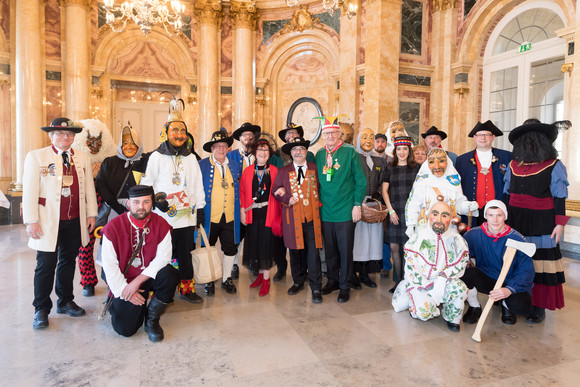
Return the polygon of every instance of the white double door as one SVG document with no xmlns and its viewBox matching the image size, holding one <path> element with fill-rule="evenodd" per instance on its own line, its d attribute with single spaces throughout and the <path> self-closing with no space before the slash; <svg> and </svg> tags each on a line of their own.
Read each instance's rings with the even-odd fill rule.
<svg viewBox="0 0 580 387">
<path fill-rule="evenodd" d="M 168 116 L 168 104 L 136 102 L 115 102 L 113 118 L 114 136 L 115 142 L 118 143 L 120 134 L 119 120 L 124 127 L 129 120 L 131 125 L 139 134 L 144 148 L 144 152 L 149 152 L 154 150 L 160 145 L 160 135 L 164 129 L 163 125 L 166 123 Z"/>
</svg>

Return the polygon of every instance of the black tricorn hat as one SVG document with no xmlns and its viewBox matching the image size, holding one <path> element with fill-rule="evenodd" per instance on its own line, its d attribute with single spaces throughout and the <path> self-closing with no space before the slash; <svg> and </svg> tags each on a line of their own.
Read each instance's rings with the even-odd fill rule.
<svg viewBox="0 0 580 387">
<path fill-rule="evenodd" d="M 286 142 L 285 138 L 286 134 L 289 130 L 297 130 L 299 135 L 299 137 L 304 137 L 304 130 L 302 126 L 296 125 L 292 123 L 289 123 L 285 129 L 281 130 L 278 134 L 280 139 L 284 142 Z"/>
<path fill-rule="evenodd" d="M 490 120 L 489 120 L 484 123 L 478 122 L 468 135 L 468 137 L 472 138 L 477 132 L 482 131 L 488 131 L 492 133 L 494 135 L 498 137 L 503 136 L 503 132 Z"/>
<path fill-rule="evenodd" d="M 219 142 L 224 142 L 230 147 L 232 146 L 233 142 L 234 141 L 232 137 L 228 137 L 227 135 L 227 131 L 222 127 L 221 129 L 212 133 L 212 136 L 210 141 L 206 142 L 203 146 L 204 151 L 211 153 L 212 151 L 211 149 L 213 145 Z"/>
<path fill-rule="evenodd" d="M 297 146 L 302 146 L 308 149 L 310 142 L 301 137 L 295 137 L 281 147 L 282 151 L 290 156 L 292 148 L 296 147 Z"/>
<path fill-rule="evenodd" d="M 135 185 L 128 190 L 128 194 L 129 198 L 132 198 L 146 196 L 151 195 L 152 197 L 154 196 L 154 192 L 153 187 L 152 187 L 148 185 Z"/>
<path fill-rule="evenodd" d="M 49 132 L 57 130 L 64 130 L 79 134 L 83 129 L 81 126 L 77 125 L 71 120 L 65 117 L 54 118 L 49 127 L 41 127 L 42 131 Z"/>
<path fill-rule="evenodd" d="M 439 135 L 443 141 L 447 136 L 447 135 L 445 132 L 441 131 L 436 127 L 435 126 L 431 126 L 427 132 L 421 134 L 421 135 L 424 140 L 427 136 L 432 135 Z"/>
<path fill-rule="evenodd" d="M 254 125 L 248 122 L 247 122 L 243 124 L 231 134 L 234 139 L 239 141 L 241 134 L 245 132 L 249 131 L 254 133 L 254 136 L 261 132 L 261 127 L 257 125 Z"/>
<path fill-rule="evenodd" d="M 551 143 L 552 143 L 556 140 L 558 133 L 556 126 L 552 124 L 536 123 L 531 123 L 533 124 L 522 125 L 512 130 L 509 134 L 508 138 L 511 144 L 514 144 L 515 140 L 525 133 L 535 131 L 544 134 Z"/>
</svg>

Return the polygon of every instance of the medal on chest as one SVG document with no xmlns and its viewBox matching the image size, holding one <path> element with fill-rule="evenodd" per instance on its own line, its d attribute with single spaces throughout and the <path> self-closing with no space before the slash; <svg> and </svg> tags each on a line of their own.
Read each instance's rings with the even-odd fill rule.
<svg viewBox="0 0 580 387">
<path fill-rule="evenodd" d="M 176 156 L 176 160 L 172 160 L 174 164 L 174 172 L 172 178 L 172 184 L 175 185 L 180 185 L 181 183 L 180 173 L 179 172 L 181 168 L 182 164 L 181 160 L 181 156 Z"/>
<path fill-rule="evenodd" d="M 482 167 L 480 171 L 481 174 L 485 176 L 489 173 L 489 168 Z"/>
</svg>

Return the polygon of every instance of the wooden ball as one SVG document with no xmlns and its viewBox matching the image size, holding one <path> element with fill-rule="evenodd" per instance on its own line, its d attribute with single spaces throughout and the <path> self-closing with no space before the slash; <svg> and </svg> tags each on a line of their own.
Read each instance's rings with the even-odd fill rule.
<svg viewBox="0 0 580 387">
<path fill-rule="evenodd" d="M 461 218 L 457 216 L 454 216 L 451 221 L 451 223 L 455 225 L 459 225 L 461 222 Z"/>
<path fill-rule="evenodd" d="M 437 198 L 438 201 L 443 202 L 444 200 L 444 196 L 442 195 L 438 195 Z"/>
<path fill-rule="evenodd" d="M 467 225 L 464 223 L 460 223 L 457 225 L 457 229 L 460 234 L 462 234 L 466 232 L 467 230 Z"/>
</svg>

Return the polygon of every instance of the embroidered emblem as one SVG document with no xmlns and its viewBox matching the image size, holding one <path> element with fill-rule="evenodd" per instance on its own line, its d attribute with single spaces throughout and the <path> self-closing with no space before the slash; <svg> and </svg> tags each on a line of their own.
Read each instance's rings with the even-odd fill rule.
<svg viewBox="0 0 580 387">
<path fill-rule="evenodd" d="M 167 212 L 167 215 L 170 217 L 174 217 L 177 213 L 175 205 L 171 205 L 173 206 L 170 206 Z"/>
<path fill-rule="evenodd" d="M 40 167 L 40 176 L 42 177 L 46 177 L 48 174 L 48 167 Z"/>
<path fill-rule="evenodd" d="M 416 182 L 418 182 L 427 178 L 428 178 L 428 174 L 425 174 L 421 175 L 417 175 L 415 181 Z"/>
<path fill-rule="evenodd" d="M 460 180 L 458 175 L 457 174 L 455 175 L 451 175 L 446 178 L 449 182 L 451 185 L 455 186 L 459 186 L 460 184 Z"/>
<path fill-rule="evenodd" d="M 48 174 L 51 176 L 56 176 L 56 170 L 55 165 L 56 164 L 52 163 L 47 166 L 48 171 Z"/>
</svg>

